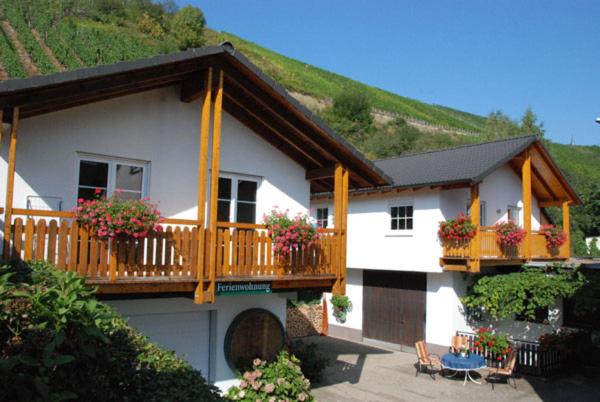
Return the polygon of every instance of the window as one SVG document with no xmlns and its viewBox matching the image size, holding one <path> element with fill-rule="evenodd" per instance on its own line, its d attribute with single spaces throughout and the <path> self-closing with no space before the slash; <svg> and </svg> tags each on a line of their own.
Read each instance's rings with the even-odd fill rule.
<svg viewBox="0 0 600 402">
<path fill-rule="evenodd" d="M 82 156 L 79 161 L 79 174 L 77 194 L 77 198 L 92 199 L 95 197 L 96 189 L 100 190 L 100 196 L 112 196 L 117 189 L 119 191 L 114 195 L 125 199 L 140 199 L 145 196 L 148 170 L 148 164 L 146 163 L 108 157 L 104 158 L 88 156 Z"/>
<path fill-rule="evenodd" d="M 520 225 L 520 208 L 516 206 L 511 206 L 509 205 L 507 209 L 508 215 L 508 220 L 514 222 L 518 225 Z"/>
<path fill-rule="evenodd" d="M 254 180 L 241 179 L 225 177 L 219 177 L 218 205 L 217 212 L 218 217 L 218 221 L 228 222 L 233 221 L 241 223 L 256 223 L 256 202 L 258 182 Z"/>
<path fill-rule="evenodd" d="M 316 219 L 317 227 L 323 228 L 327 228 L 328 226 L 328 210 L 327 206 L 322 208 L 317 208 L 316 211 Z"/>
<path fill-rule="evenodd" d="M 515 320 L 519 321 L 523 321 L 541 324 L 548 324 L 549 322 L 549 312 L 547 307 L 545 308 L 536 308 L 535 311 L 535 317 L 534 319 L 528 318 L 522 315 L 518 314 L 515 315 Z"/>
<path fill-rule="evenodd" d="M 485 226 L 487 225 L 486 212 L 486 202 L 481 200 L 480 205 L 480 224 L 481 226 Z M 471 203 L 469 199 L 467 202 L 467 206 L 466 210 L 468 215 L 470 216 L 470 211 Z"/>
<path fill-rule="evenodd" d="M 413 230 L 413 206 L 409 205 L 403 206 L 390 206 L 390 217 L 391 219 L 390 228 L 392 231 L 405 230 Z"/>
</svg>

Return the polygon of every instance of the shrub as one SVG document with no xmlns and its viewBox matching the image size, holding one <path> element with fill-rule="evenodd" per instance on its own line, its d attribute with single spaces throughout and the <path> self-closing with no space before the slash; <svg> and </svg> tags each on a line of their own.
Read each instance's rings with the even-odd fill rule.
<svg viewBox="0 0 600 402">
<path fill-rule="evenodd" d="M 337 321 L 342 323 L 346 321 L 347 312 L 352 308 L 352 304 L 348 296 L 342 295 L 333 295 L 330 300 L 332 305 L 333 314 Z"/>
<path fill-rule="evenodd" d="M 254 359 L 252 371 L 247 371 L 241 376 L 239 385 L 231 387 L 228 391 L 226 397 L 231 400 L 252 402 L 259 401 L 278 401 L 282 400 L 289 401 L 313 401 L 314 399 L 310 393 L 310 381 L 303 375 L 299 365 L 298 359 L 282 350 L 274 362 L 268 362 L 258 359 Z"/>
<path fill-rule="evenodd" d="M 204 40 L 203 33 L 206 22 L 203 13 L 197 8 L 189 5 L 179 10 L 173 18 L 172 23 L 172 32 L 178 43 L 180 49 L 184 50 L 188 48 L 198 47 L 204 45 Z"/>
<path fill-rule="evenodd" d="M 526 231 L 520 228 L 515 222 L 511 221 L 504 222 L 498 223 L 494 227 L 497 234 L 497 240 L 500 245 L 504 247 L 515 247 L 519 245 L 524 239 L 526 235 Z"/>
<path fill-rule="evenodd" d="M 288 215 L 288 211 L 283 212 L 274 208 L 270 213 L 263 216 L 263 220 L 268 229 L 268 235 L 273 239 L 273 253 L 282 258 L 290 254 L 293 249 L 299 248 L 304 249 L 310 246 L 318 239 L 319 235 L 315 226 L 310 223 L 308 216 L 300 214 L 291 219 Z"/>
<path fill-rule="evenodd" d="M 557 249 L 561 247 L 565 243 L 567 239 L 566 235 L 562 229 L 551 224 L 543 225 L 540 227 L 540 231 L 546 238 L 547 247 L 552 250 L 553 249 Z"/>
<path fill-rule="evenodd" d="M 319 349 L 319 346 L 315 343 L 305 343 L 301 340 L 296 340 L 291 342 L 289 348 L 291 353 L 299 360 L 302 373 L 313 383 L 317 383 L 321 381 L 323 372 L 330 363 L 330 361 L 327 357 L 323 356 Z"/>
<path fill-rule="evenodd" d="M 163 230 L 159 225 L 161 218 L 160 211 L 146 198 L 139 200 L 130 200 L 114 197 L 109 199 L 103 198 L 97 198 L 92 200 L 78 199 L 78 203 L 74 210 L 78 222 L 82 225 L 90 230 L 100 238 L 111 238 L 120 235 L 131 236 L 135 238 L 145 238 L 150 232 Z"/>
<path fill-rule="evenodd" d="M 438 236 L 445 241 L 467 241 L 471 239 L 475 236 L 477 228 L 471 221 L 469 217 L 462 213 L 460 213 L 457 217 L 439 223 Z"/>
<path fill-rule="evenodd" d="M 74 399 L 94 401 L 132 401 L 193 400 L 214 401 L 221 400 L 217 390 L 206 382 L 200 373 L 172 353 L 159 348 L 133 329 L 109 307 L 94 298 L 94 290 L 86 286 L 83 279 L 75 274 L 59 271 L 49 264 L 37 262 L 28 265 L 21 263 L 16 266 L 0 266 L 0 379 L 0 400 L 57 400 Z"/>
</svg>

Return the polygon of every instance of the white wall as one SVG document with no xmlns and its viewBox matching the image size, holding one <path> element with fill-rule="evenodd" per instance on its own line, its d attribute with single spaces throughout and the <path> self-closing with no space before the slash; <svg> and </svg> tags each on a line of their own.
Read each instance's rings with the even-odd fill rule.
<svg viewBox="0 0 600 402">
<path fill-rule="evenodd" d="M 156 325 L 161 326 L 160 316 L 164 314 L 190 312 L 212 311 L 216 313 L 211 321 L 212 331 L 216 339 L 210 346 L 211 360 L 210 378 L 214 381 L 216 385 L 224 391 L 237 382 L 235 373 L 229 367 L 225 359 L 224 346 L 225 335 L 230 324 L 239 313 L 251 308 L 263 308 L 277 316 L 285 329 L 286 321 L 286 302 L 288 298 L 294 298 L 294 293 L 277 293 L 268 295 L 256 295 L 217 297 L 213 305 L 206 304 L 202 305 L 194 304 L 193 299 L 183 298 L 152 299 L 114 300 L 108 302 L 120 313 L 125 316 L 131 316 L 150 313 L 157 315 Z M 200 348 L 204 348 L 209 339 L 198 337 L 197 341 Z M 182 345 L 189 343 L 189 340 L 182 340 Z"/>
<path fill-rule="evenodd" d="M 363 271 L 359 269 L 347 269 L 347 275 L 346 294 L 349 298 L 352 304 L 352 309 L 348 312 L 346 322 L 342 323 L 337 321 L 333 314 L 332 304 L 330 300 L 332 295 L 331 293 L 324 293 L 327 303 L 328 324 L 359 330 L 362 330 L 363 310 Z"/>
<path fill-rule="evenodd" d="M 168 217 L 195 218 L 196 212 L 200 111 L 200 101 L 187 104 L 179 101 L 179 87 L 174 86 L 90 104 L 20 121 L 17 149 L 14 207 L 25 208 L 27 195 L 57 196 L 63 198 L 63 210 L 68 210 L 76 204 L 77 182 L 77 154 L 81 152 L 120 157 L 150 162 L 149 196 L 155 201 L 160 201 L 161 212 Z M 221 171 L 255 176 L 261 181 L 257 196 L 257 221 L 276 204 L 293 212 L 307 212 L 309 204 L 309 182 L 305 180 L 305 170 L 285 155 L 224 112 L 222 123 L 221 158 Z M 4 136 L 0 156 L 0 201 L 5 199 L 8 146 L 7 136 Z"/>
</svg>

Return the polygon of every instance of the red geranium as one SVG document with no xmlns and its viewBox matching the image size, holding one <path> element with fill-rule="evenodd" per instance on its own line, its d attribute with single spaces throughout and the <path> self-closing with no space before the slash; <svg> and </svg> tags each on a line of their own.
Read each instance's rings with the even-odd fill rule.
<svg viewBox="0 0 600 402">
<path fill-rule="evenodd" d="M 518 226 L 515 222 L 511 221 L 501 222 L 496 224 L 494 228 L 497 234 L 497 241 L 501 246 L 510 247 L 518 246 L 524 239 L 526 235 L 526 231 Z"/>
<path fill-rule="evenodd" d="M 561 247 L 566 241 L 567 237 L 565 233 L 562 229 L 551 224 L 546 225 L 541 225 L 539 232 L 544 235 L 545 235 L 546 239 L 547 247 L 550 249 L 557 249 Z"/>
<path fill-rule="evenodd" d="M 462 213 L 460 213 L 457 217 L 439 223 L 438 236 L 444 241 L 467 241 L 471 239 L 475 236 L 477 228 L 471 221 L 469 217 Z"/>
</svg>

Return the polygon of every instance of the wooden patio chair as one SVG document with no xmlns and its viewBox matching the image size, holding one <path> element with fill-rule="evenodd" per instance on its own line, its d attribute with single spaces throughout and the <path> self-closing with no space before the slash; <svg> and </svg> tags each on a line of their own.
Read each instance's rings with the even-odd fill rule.
<svg viewBox="0 0 600 402">
<path fill-rule="evenodd" d="M 424 341 L 419 341 L 415 343 L 417 358 L 418 356 L 417 368 L 415 376 L 418 376 L 419 372 L 422 372 L 423 367 L 425 367 L 427 373 L 435 380 L 435 366 L 439 366 L 441 371 L 441 361 L 439 356 L 435 354 L 431 354 L 427 352 L 426 345 Z"/>
<path fill-rule="evenodd" d="M 517 361 L 517 352 L 513 349 L 507 357 L 506 363 L 504 367 L 492 368 L 488 368 L 488 374 L 485 381 L 492 383 L 492 390 L 494 390 L 495 380 L 505 379 L 510 386 L 510 379 L 514 380 L 513 381 L 513 386 L 516 390 L 517 387 L 514 372 Z"/>
<path fill-rule="evenodd" d="M 463 346 L 466 348 L 468 347 L 468 338 L 465 336 L 461 336 L 457 335 L 452 337 L 451 350 L 452 354 L 458 352 L 460 347 Z"/>
</svg>

